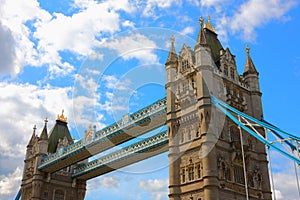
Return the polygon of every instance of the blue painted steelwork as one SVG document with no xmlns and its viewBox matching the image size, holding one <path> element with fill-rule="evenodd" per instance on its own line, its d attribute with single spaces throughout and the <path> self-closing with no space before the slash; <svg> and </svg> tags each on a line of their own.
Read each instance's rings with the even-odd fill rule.
<svg viewBox="0 0 300 200">
<path fill-rule="evenodd" d="M 15 198 L 15 200 L 20 200 L 21 196 L 21 190 L 20 188 Z"/>
<path fill-rule="evenodd" d="M 163 145 L 168 144 L 168 135 L 167 131 L 163 131 L 163 132 L 157 134 L 153 136 L 136 143 L 117 151 L 109 154 L 85 164 L 81 165 L 74 169 L 74 174 L 73 172 L 72 178 L 75 178 L 94 171 L 102 168 L 112 164 L 128 158 L 140 153 L 145 153 L 153 149 Z"/>
<path fill-rule="evenodd" d="M 284 137 L 283 137 L 278 133 L 276 131 L 272 131 L 273 134 L 280 139 L 284 141 L 283 142 L 287 144 L 291 149 L 293 151 L 295 151 L 297 149 L 295 145 L 294 145 L 290 142 L 285 140 Z M 268 122 L 263 119 L 261 121 L 275 127 L 277 127 Z M 300 150 L 297 151 L 300 152 Z"/>
<path fill-rule="evenodd" d="M 300 164 L 300 159 L 296 157 L 292 154 L 285 151 L 278 147 L 268 140 L 260 135 L 259 135 L 249 128 L 242 123 L 231 113 L 233 113 L 244 118 L 253 122 L 261 127 L 262 127 L 271 131 L 273 131 L 280 135 L 279 133 L 280 133 L 289 137 L 288 139 L 292 139 L 299 143 L 300 139 L 300 138 L 284 131 L 270 124 L 256 119 L 237 110 L 218 99 L 212 95 L 211 96 L 211 102 L 220 110 L 224 113 L 234 122 L 239 126 L 249 133 L 254 137 L 267 146 L 272 148 L 274 149 L 283 155 L 291 159 L 299 164 Z M 283 137 L 281 136 L 281 138 L 285 138 Z"/>
<path fill-rule="evenodd" d="M 165 115 L 166 111 L 166 98 L 163 98 L 144 108 L 143 108 L 136 112 L 128 116 L 128 121 L 119 120 L 119 121 L 101 130 L 96 132 L 93 140 L 87 143 L 83 139 L 73 144 L 66 147 L 60 151 L 54 153 L 50 155 L 43 157 L 41 161 L 41 165 L 37 169 L 42 170 L 54 164 L 59 162 L 64 159 L 69 158 L 99 143 L 104 142 L 111 139 L 120 134 L 124 133 L 125 131 L 149 121 L 154 118 L 161 115 Z"/>
</svg>

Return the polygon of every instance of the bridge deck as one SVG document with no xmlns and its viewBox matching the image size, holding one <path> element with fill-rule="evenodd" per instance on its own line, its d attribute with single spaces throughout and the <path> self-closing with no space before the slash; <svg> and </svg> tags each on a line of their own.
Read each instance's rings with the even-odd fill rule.
<svg viewBox="0 0 300 200">
<path fill-rule="evenodd" d="M 102 152 L 127 141 L 159 127 L 166 123 L 166 100 L 165 98 L 156 102 L 151 105 L 140 110 L 128 116 L 127 120 L 121 120 L 95 133 L 94 139 L 89 142 L 85 142 L 83 139 L 55 153 L 43 158 L 41 165 L 37 168 L 43 171 L 52 173 L 68 166 L 86 159 L 94 155 Z"/>
<path fill-rule="evenodd" d="M 163 132 L 146 139 L 142 141 L 129 146 L 125 148 L 109 154 L 86 164 L 84 164 L 74 169 L 74 172 L 71 178 L 75 178 L 87 180 L 107 173 L 123 167 L 140 161 L 162 153 L 168 151 L 168 137 L 167 131 Z"/>
</svg>

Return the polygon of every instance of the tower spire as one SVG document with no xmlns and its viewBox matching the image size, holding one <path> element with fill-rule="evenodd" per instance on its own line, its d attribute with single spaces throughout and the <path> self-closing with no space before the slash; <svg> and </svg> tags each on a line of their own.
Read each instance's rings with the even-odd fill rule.
<svg viewBox="0 0 300 200">
<path fill-rule="evenodd" d="M 204 20 L 203 22 L 203 18 L 204 17 L 200 16 L 199 21 L 200 26 L 200 30 L 198 34 L 197 43 L 198 44 L 203 45 L 207 45 L 207 42 L 205 34 L 203 28 Z"/>
<path fill-rule="evenodd" d="M 246 48 L 246 54 L 247 54 L 245 67 L 244 70 L 244 75 L 249 74 L 257 74 L 258 76 L 258 73 L 251 58 L 250 53 L 250 49 L 247 43 Z"/>
<path fill-rule="evenodd" d="M 168 57 L 167 62 L 173 61 L 177 61 L 178 60 L 178 56 L 177 56 L 174 43 L 175 41 L 175 37 L 172 35 L 170 39 L 171 43 L 171 45 Z"/>
<path fill-rule="evenodd" d="M 36 128 L 37 130 L 36 125 L 34 125 L 33 130 L 33 132 L 30 140 L 28 145 L 33 145 L 34 143 L 34 142 L 36 135 Z"/>
<path fill-rule="evenodd" d="M 48 122 L 47 118 L 43 121 L 45 122 L 43 130 L 40 136 L 40 139 L 44 140 L 48 140 L 47 126 L 47 122 Z"/>
</svg>

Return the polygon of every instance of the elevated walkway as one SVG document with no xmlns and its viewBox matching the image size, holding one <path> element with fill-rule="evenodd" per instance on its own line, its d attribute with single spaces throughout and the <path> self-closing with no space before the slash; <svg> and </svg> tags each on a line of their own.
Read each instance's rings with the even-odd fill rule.
<svg viewBox="0 0 300 200">
<path fill-rule="evenodd" d="M 93 139 L 88 142 L 83 139 L 77 142 L 62 149 L 61 150 L 43 158 L 41 164 L 38 168 L 40 170 L 51 173 L 55 172 L 68 166 L 86 159 L 94 155 L 102 152 L 136 137 L 155 129 L 166 124 L 166 98 L 163 98 L 144 108 L 132 114 L 124 116 L 123 119 L 101 130 L 96 132 Z"/>
<path fill-rule="evenodd" d="M 117 151 L 104 156 L 98 159 L 92 161 L 86 164 L 84 164 L 74 169 L 74 172 L 71 178 L 75 178 L 87 180 L 105 174 L 123 167 L 157 155 L 168 151 L 168 140 L 169 142 L 167 131 L 165 131 L 160 133 L 136 143 Z"/>
</svg>

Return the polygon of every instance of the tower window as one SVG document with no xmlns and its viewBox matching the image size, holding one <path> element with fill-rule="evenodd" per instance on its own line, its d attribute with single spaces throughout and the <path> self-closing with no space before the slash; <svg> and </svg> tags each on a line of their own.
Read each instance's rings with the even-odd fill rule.
<svg viewBox="0 0 300 200">
<path fill-rule="evenodd" d="M 184 71 L 188 69 L 190 67 L 189 64 L 188 60 L 182 60 L 181 64 L 182 66 L 181 65 L 181 70 Z"/>
<path fill-rule="evenodd" d="M 195 87 L 195 82 L 193 78 L 191 81 L 191 85 L 194 90 Z"/>
<path fill-rule="evenodd" d="M 236 183 L 244 184 L 244 178 L 243 167 L 241 166 L 234 166 L 234 178 Z"/>
<path fill-rule="evenodd" d="M 228 166 L 225 170 L 225 174 L 223 175 L 225 175 L 225 179 L 229 181 L 231 181 L 231 172 L 229 167 Z"/>
<path fill-rule="evenodd" d="M 54 200 L 64 200 L 64 192 L 61 190 L 56 190 L 54 196 Z"/>
<path fill-rule="evenodd" d="M 185 183 L 185 169 L 182 169 L 182 183 Z"/>
<path fill-rule="evenodd" d="M 224 73 L 227 77 L 228 75 L 228 69 L 227 65 L 224 65 Z"/>
<path fill-rule="evenodd" d="M 230 74 L 232 79 L 235 79 L 235 73 L 233 68 L 230 69 Z"/>
<path fill-rule="evenodd" d="M 48 198 L 48 193 L 49 192 L 45 191 L 44 190 L 43 199 L 47 200 Z"/>
<path fill-rule="evenodd" d="M 230 129 L 230 136 L 231 142 L 241 141 L 240 140 L 239 129 L 235 126 L 231 126 Z"/>
<path fill-rule="evenodd" d="M 201 177 L 201 168 L 200 163 L 197 167 L 197 174 L 199 180 Z"/>
<path fill-rule="evenodd" d="M 192 140 L 192 134 L 190 130 L 188 132 L 188 139 L 189 141 Z"/>
<path fill-rule="evenodd" d="M 182 130 L 181 135 L 181 143 L 185 142 L 184 141 L 184 132 Z"/>
<path fill-rule="evenodd" d="M 189 170 L 189 181 L 195 180 L 194 179 L 194 167 L 190 167 Z"/>
</svg>

